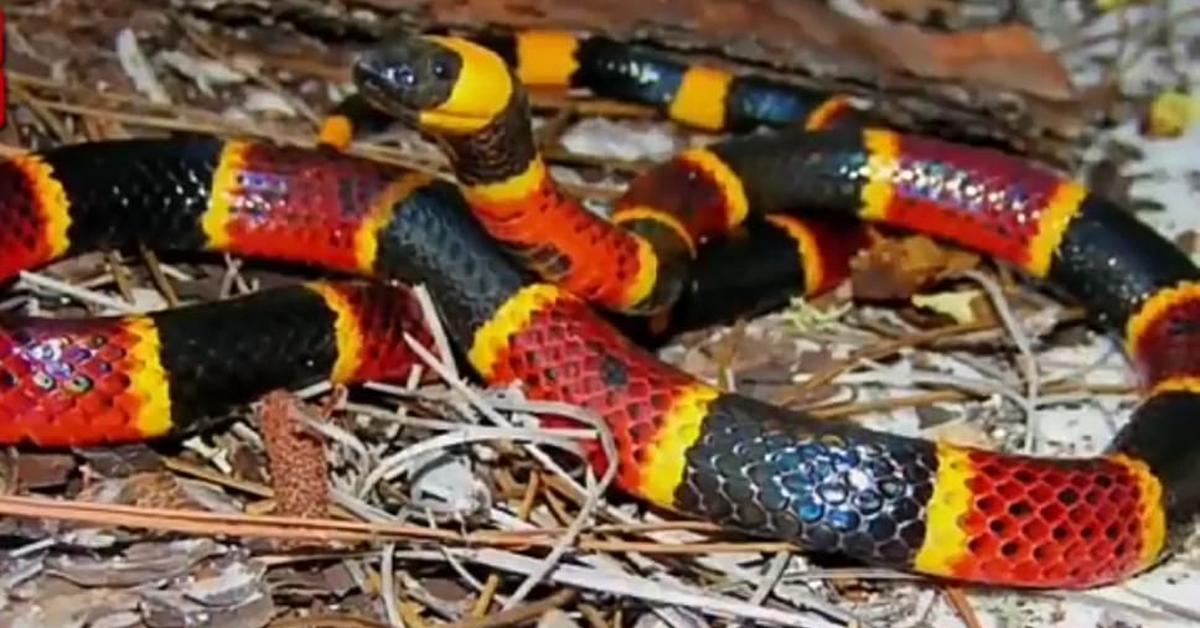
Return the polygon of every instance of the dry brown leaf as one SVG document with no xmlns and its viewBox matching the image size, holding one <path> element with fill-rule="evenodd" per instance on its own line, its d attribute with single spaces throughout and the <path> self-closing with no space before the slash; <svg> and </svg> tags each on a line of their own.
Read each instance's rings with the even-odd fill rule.
<svg viewBox="0 0 1200 628">
<path fill-rule="evenodd" d="M 202 561 L 221 552 L 222 548 L 210 539 L 186 539 L 163 543 L 141 543 L 130 546 L 116 562 L 108 555 L 95 556 L 87 555 L 61 556 L 47 560 L 47 568 L 56 574 L 76 584 L 92 587 L 116 587 L 137 586 L 183 575 Z"/>
<path fill-rule="evenodd" d="M 921 23 L 929 21 L 936 15 L 954 15 L 960 12 L 962 6 L 954 0 L 862 0 L 862 4 L 873 8 L 880 13 L 889 17 L 894 16 L 910 21 Z"/>
<path fill-rule="evenodd" d="M 877 238 L 869 249 L 851 262 L 851 282 L 855 297 L 862 300 L 875 301 L 908 300 L 923 288 L 948 273 L 958 272 L 978 266 L 980 259 L 978 255 L 955 248 L 944 246 L 925 236 L 916 235 L 897 238 Z"/>
<path fill-rule="evenodd" d="M 140 598 L 135 592 L 100 588 L 81 590 L 75 593 L 59 595 L 47 595 L 43 598 L 17 603 L 0 613 L 0 626 L 90 626 L 106 620 L 113 621 L 118 616 L 135 618 Z"/>
<path fill-rule="evenodd" d="M 20 490 L 41 489 L 64 485 L 76 465 L 74 458 L 68 454 L 40 453 L 25 453 L 17 457 L 15 461 L 15 480 Z"/>
<path fill-rule="evenodd" d="M 965 33 L 930 33 L 909 25 L 866 25 L 819 3 L 754 0 L 735 2 L 676 0 L 632 4 L 619 0 L 579 0 L 568 3 L 532 0 L 432 0 L 424 10 L 443 22 L 469 25 L 489 22 L 514 26 L 575 27 L 619 33 L 645 32 L 646 25 L 656 25 L 663 33 L 680 24 L 688 37 L 730 50 L 752 50 L 785 65 L 802 65 L 811 61 L 828 67 L 883 70 L 1030 95 L 1052 101 L 1074 100 L 1075 90 L 1058 58 L 1043 50 L 1035 34 L 1023 25 L 1004 26 Z M 371 0 L 367 3 L 386 9 L 411 9 L 411 3 L 401 0 Z"/>
<path fill-rule="evenodd" d="M 178 478 L 169 472 L 146 472 L 133 475 L 127 478 L 115 503 L 154 508 L 202 509 L 202 507 L 192 499 L 180 484 Z"/>
</svg>

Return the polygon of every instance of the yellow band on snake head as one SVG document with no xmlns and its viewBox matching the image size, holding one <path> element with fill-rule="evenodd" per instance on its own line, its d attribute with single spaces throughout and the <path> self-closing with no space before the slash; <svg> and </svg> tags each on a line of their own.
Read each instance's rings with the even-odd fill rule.
<svg viewBox="0 0 1200 628">
<path fill-rule="evenodd" d="M 489 124 L 501 114 L 508 105 L 514 90 L 514 84 L 509 70 L 503 59 L 491 51 L 475 43 L 455 37 L 429 36 L 429 40 L 455 52 L 462 61 L 458 77 L 448 98 L 438 106 L 420 113 L 419 122 L 421 126 L 433 130 L 464 133 L 475 132 Z"/>
</svg>

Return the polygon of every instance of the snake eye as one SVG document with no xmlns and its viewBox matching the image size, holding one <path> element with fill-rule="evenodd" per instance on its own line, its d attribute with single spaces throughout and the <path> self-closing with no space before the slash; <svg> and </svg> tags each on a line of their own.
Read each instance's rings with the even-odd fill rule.
<svg viewBox="0 0 1200 628">
<path fill-rule="evenodd" d="M 411 87 L 416 84 L 416 76 L 410 67 L 406 66 L 388 68 L 386 72 L 386 77 L 390 83 Z"/>
</svg>

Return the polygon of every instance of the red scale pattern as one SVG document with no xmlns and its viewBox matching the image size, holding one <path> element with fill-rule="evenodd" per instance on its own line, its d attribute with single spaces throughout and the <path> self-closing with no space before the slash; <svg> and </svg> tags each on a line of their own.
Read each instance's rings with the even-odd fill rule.
<svg viewBox="0 0 1200 628">
<path fill-rule="evenodd" d="M 624 308 L 626 291 L 638 275 L 639 265 L 636 242 L 626 231 L 614 228 L 612 224 L 581 206 L 578 202 L 559 193 L 553 181 L 544 178 L 535 192 L 518 201 L 507 203 L 486 203 L 472 198 L 471 207 L 492 236 L 512 248 L 543 279 L 587 300 L 608 307 Z"/>
<path fill-rule="evenodd" d="M 125 442 L 145 439 L 134 423 L 145 400 L 130 377 L 145 365 L 130 353 L 137 338 L 127 330 L 121 318 L 84 320 L 38 320 L 21 326 L 19 330 L 0 330 L 0 414 L 5 418 L 0 424 L 0 443 L 10 444 L 34 440 L 31 435 L 38 434 L 37 444 L 45 446 L 64 446 L 76 444 L 85 436 L 88 444 L 95 444 L 94 437 L 101 434 L 108 442 Z"/>
<path fill-rule="evenodd" d="M 976 580 L 1005 583 L 1034 582 L 1048 586 L 1069 587 L 1118 579 L 1136 568 L 1141 550 L 1143 523 L 1139 508 L 1140 490 L 1137 478 L 1121 463 L 1092 459 L 1071 465 L 1004 456 L 991 452 L 975 451 L 970 456 L 976 473 L 967 483 L 973 494 L 972 507 L 961 522 L 968 535 L 967 554 L 957 567 L 958 575 Z"/>
<path fill-rule="evenodd" d="M 1192 297 L 1186 297 L 1171 305 L 1149 324 L 1145 326 L 1135 343 L 1136 351 L 1133 359 L 1145 387 L 1152 388 L 1157 384 L 1171 378 L 1186 376 L 1200 377 L 1200 293 Z"/>
<path fill-rule="evenodd" d="M 427 349 L 434 346 L 432 334 L 424 319 L 420 304 L 408 287 L 372 284 L 343 285 L 333 287 L 350 306 L 359 322 L 361 349 L 358 367 L 353 376 L 353 381 L 377 380 L 390 381 L 404 381 L 414 366 L 423 363 L 405 340 L 406 333 L 418 344 Z"/>
<path fill-rule="evenodd" d="M 698 244 L 706 238 L 722 235 L 728 231 L 728 207 L 723 189 L 707 172 L 686 159 L 674 158 L 650 170 L 633 180 L 614 211 L 618 212 L 623 208 L 647 206 L 671 215 L 679 221 Z"/>
<path fill-rule="evenodd" d="M 1029 247 L 1039 228 L 1039 220 L 1063 180 L 1056 174 L 997 151 L 954 145 L 928 138 L 902 135 L 900 139 L 898 166 L 892 176 L 893 196 L 885 214 L 889 223 L 964 244 L 972 248 L 1016 264 L 1025 264 L 1029 257 Z"/>
<path fill-rule="evenodd" d="M 5 227 L 0 232 L 0 251 L 5 252 L 0 258 L 0 280 L 6 280 L 14 276 L 20 271 L 39 266 L 51 260 L 51 251 L 45 236 L 44 209 L 29 175 L 13 161 L 4 161 L 0 166 L 0 223 Z"/>
<path fill-rule="evenodd" d="M 230 215 L 227 223 L 231 252 L 257 257 L 310 264 L 333 270 L 356 272 L 355 237 L 382 191 L 395 180 L 396 171 L 365 161 L 348 159 L 343 156 L 328 156 L 300 149 L 250 143 L 242 152 L 244 165 L 237 174 L 235 186 L 223 192 L 230 195 Z"/>
<path fill-rule="evenodd" d="M 568 298 L 536 312 L 529 323 L 511 337 L 506 349 L 497 359 L 492 383 L 498 385 L 516 381 L 524 382 L 526 395 L 536 400 L 557 401 L 580 405 L 596 413 L 612 429 L 620 459 L 618 486 L 635 494 L 642 483 L 641 466 L 661 429 L 677 394 L 691 383 L 690 378 L 660 362 L 621 336 L 611 327 L 592 314 L 582 302 Z M 594 467 L 602 473 L 608 463 L 598 445 L 590 451 Z"/>
</svg>

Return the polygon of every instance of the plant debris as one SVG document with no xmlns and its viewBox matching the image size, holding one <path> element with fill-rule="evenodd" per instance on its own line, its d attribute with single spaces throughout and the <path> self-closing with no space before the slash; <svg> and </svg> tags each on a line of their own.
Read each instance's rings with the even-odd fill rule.
<svg viewBox="0 0 1200 628">
<path fill-rule="evenodd" d="M 464 626 L 785 625 L 789 626 L 1188 625 L 1200 620 L 1194 542 L 1182 555 L 1143 577 L 1095 591 L 1038 594 L 950 588 L 912 575 L 833 562 L 782 542 L 745 538 L 703 523 L 657 513 L 607 488 L 612 474 L 597 478 L 582 457 L 581 439 L 612 443 L 605 427 L 574 408 L 527 402 L 515 390 L 481 390 L 462 377 L 444 343 L 407 382 L 278 392 L 214 430 L 185 441 L 71 452 L 6 451 L 0 464 L 0 626 Z M 999 12 L 993 3 L 881 0 L 831 3 L 660 3 L 618 13 L 603 0 L 577 4 L 360 0 L 334 5 L 297 0 L 268 6 L 255 0 L 116 1 L 11 2 L 6 6 L 11 123 L 0 135 L 4 156 L 66 142 L 193 131 L 312 146 L 317 119 L 348 90 L 346 65 L 355 47 L 394 20 L 592 25 L 655 40 L 683 55 L 703 51 L 746 70 L 805 69 L 803 82 L 833 89 L 850 87 L 907 108 L 912 126 L 951 118 L 959 130 L 993 125 L 1038 136 L 1048 126 L 1068 141 L 1064 160 L 1135 206 L 1155 206 L 1139 214 L 1186 245 L 1200 229 L 1194 97 L 1200 24 L 1197 2 L 1149 3 L 1106 12 L 1080 1 L 1028 0 L 1017 12 Z M 733 325 L 686 334 L 660 350 L 660 356 L 708 380 L 831 420 L 1007 450 L 1052 455 L 1094 454 L 1109 440 L 1135 402 L 1133 375 L 1115 343 L 1090 329 L 1078 310 L 994 263 L 923 238 L 887 233 L 855 263 L 853 281 L 831 294 Z M 134 250 L 87 255 L 24 274 L 0 301 L 7 312 L 69 316 L 134 312 L 229 297 L 295 279 L 282 270 L 225 258 L 206 260 Z M 712 139 L 650 118 L 647 108 L 567 94 L 538 93 L 539 136 L 555 177 L 600 213 L 639 169 L 676 150 Z M 437 148 L 414 133 L 398 130 L 354 144 L 351 153 L 449 178 L 446 161 Z M 823 75 L 811 49 L 846 61 Z M 575 418 L 569 427 L 540 427 L 542 413 Z M 678 31 L 694 17 L 700 41 Z M 818 38 L 779 37 L 801 27 Z"/>
</svg>

